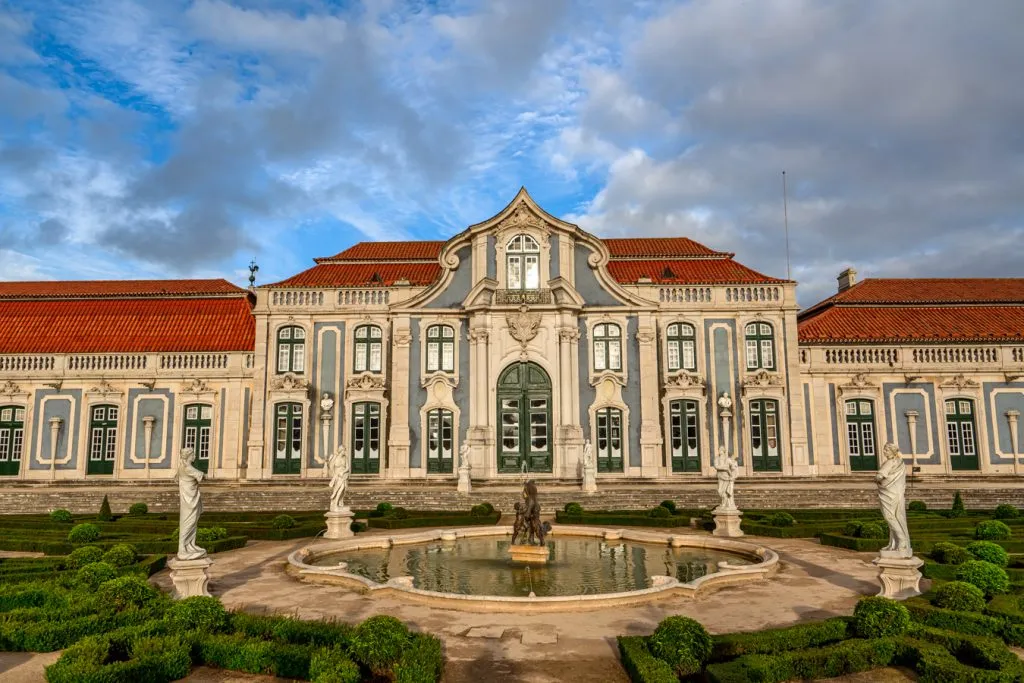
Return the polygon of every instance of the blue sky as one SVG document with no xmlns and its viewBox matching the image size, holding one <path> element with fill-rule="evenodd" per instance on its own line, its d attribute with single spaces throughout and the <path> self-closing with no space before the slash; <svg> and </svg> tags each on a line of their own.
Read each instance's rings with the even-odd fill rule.
<svg viewBox="0 0 1024 683">
<path fill-rule="evenodd" d="M 546 209 L 602 236 L 685 235 L 736 254 L 739 260 L 772 275 L 785 276 L 780 171 L 787 169 L 793 271 L 805 306 L 833 291 L 837 272 L 851 264 L 865 276 L 1019 276 L 1024 255 L 1024 95 L 1018 70 L 1024 62 L 1024 2 L 992 0 L 972 6 L 947 0 L 758 0 L 643 1 L 495 0 L 488 2 L 206 0 L 153 2 L 126 0 L 0 0 L 0 279 L 49 279 L 223 276 L 243 285 L 250 257 L 259 262 L 261 283 L 283 278 L 362 239 L 442 239 L 496 213 L 523 184 Z"/>
</svg>

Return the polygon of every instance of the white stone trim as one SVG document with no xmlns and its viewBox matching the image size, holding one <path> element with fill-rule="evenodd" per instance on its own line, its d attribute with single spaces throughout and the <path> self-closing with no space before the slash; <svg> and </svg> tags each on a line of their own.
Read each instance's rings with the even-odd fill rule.
<svg viewBox="0 0 1024 683">
<path fill-rule="evenodd" d="M 461 446 L 460 437 L 461 411 L 454 399 L 453 393 L 456 386 L 447 373 L 437 372 L 424 379 L 422 386 L 427 389 L 427 398 L 419 412 L 420 439 L 420 461 L 423 474 L 431 478 L 440 478 L 447 479 L 458 477 L 458 453 Z M 428 413 L 436 409 L 449 410 L 452 414 L 453 439 L 452 458 L 453 465 L 451 473 L 429 473 L 427 466 L 428 444 L 428 429 L 427 425 Z"/>
<path fill-rule="evenodd" d="M 971 400 L 973 407 L 973 418 L 975 430 L 975 448 L 979 462 L 978 472 L 984 474 L 992 471 L 987 445 L 988 441 L 987 411 L 981 398 L 981 385 L 961 389 L 956 387 L 937 384 L 938 391 L 936 397 L 939 416 L 942 459 L 945 465 L 945 473 L 953 474 L 951 458 L 948 447 L 948 421 L 946 417 L 946 402 L 950 400 Z"/>
<path fill-rule="evenodd" d="M 1007 394 L 1024 396 L 1024 390 L 1017 388 L 1012 388 L 1005 387 L 1001 388 L 995 388 L 990 392 L 988 409 L 990 414 L 993 418 L 993 424 L 995 428 L 995 432 L 993 436 L 994 455 L 998 457 L 1012 460 L 1016 457 L 1019 458 L 1024 454 L 1018 453 L 1017 454 L 1007 453 L 1001 450 L 998 436 L 999 434 L 1000 420 L 1006 421 L 1005 413 L 999 413 L 996 406 L 996 399 L 997 395 Z M 1012 472 L 1013 462 L 1008 464 L 1002 463 L 998 465 L 992 465 L 994 469 L 1010 468 L 1007 470 Z M 1022 446 L 1018 445 L 1018 451 Z"/>
<path fill-rule="evenodd" d="M 32 446 L 37 445 L 31 440 L 35 429 L 33 405 L 30 400 L 31 393 L 19 391 L 0 395 L 0 407 L 11 407 L 24 409 L 25 417 L 22 423 L 23 439 L 21 458 L 19 462 L 19 469 L 17 474 L 0 477 L 0 483 L 7 481 L 21 480 L 26 478 L 31 468 Z"/>
<path fill-rule="evenodd" d="M 147 459 L 144 452 L 137 455 L 135 450 L 137 429 L 143 429 L 142 419 L 139 413 L 139 406 L 142 400 L 158 400 L 162 402 L 163 406 L 158 424 L 154 426 L 152 438 L 154 443 L 162 443 L 161 452 L 166 449 L 167 421 L 167 416 L 169 404 L 169 397 L 164 394 L 149 393 L 136 395 L 132 402 L 133 429 L 132 436 L 132 443 L 128 444 L 128 454 L 131 462 L 145 466 Z M 134 476 L 136 471 L 125 468 L 125 474 Z M 211 433 L 211 457 L 215 448 L 215 444 L 212 440 Z M 184 414 L 184 403 L 180 413 Z M 173 456 L 169 464 L 173 467 Z M 150 464 L 155 461 L 151 457 Z M 171 471 L 170 466 L 167 471 Z"/>
<path fill-rule="evenodd" d="M 310 358 L 312 354 L 312 347 L 311 343 L 313 323 L 304 323 L 291 318 L 285 321 L 271 323 L 271 343 L 268 352 L 268 376 L 273 377 L 291 373 L 305 378 L 309 378 L 309 371 L 311 367 Z M 304 348 L 303 357 L 303 369 L 299 372 L 292 370 L 284 372 L 278 372 L 278 352 L 279 342 L 278 335 L 280 330 L 285 327 L 298 327 L 304 330 L 304 337 L 303 344 Z"/>
<path fill-rule="evenodd" d="M 446 315 L 429 315 L 418 319 L 420 346 L 419 354 L 420 366 L 420 378 L 409 378 L 422 384 L 428 381 L 431 376 L 441 374 L 449 376 L 457 387 L 460 380 L 459 368 L 463 321 L 457 313 Z M 452 342 L 454 346 L 453 359 L 453 368 L 451 372 L 440 370 L 427 372 L 427 330 L 434 325 L 446 325 L 454 329 L 454 335 Z"/>
<path fill-rule="evenodd" d="M 607 373 L 614 374 L 621 378 L 623 384 L 628 383 L 629 352 L 631 348 L 630 339 L 628 333 L 628 325 L 629 313 L 603 313 L 594 315 L 587 315 L 584 319 L 586 334 L 588 369 L 588 381 L 592 386 L 596 384 L 600 377 Z M 611 323 L 617 325 L 620 331 L 620 358 L 621 370 L 595 370 L 594 335 L 594 329 L 597 325 Z"/>
<path fill-rule="evenodd" d="M 661 317 L 657 320 L 658 345 L 660 356 L 663 361 L 661 365 L 661 374 L 663 382 L 676 375 L 682 373 L 706 376 L 707 372 L 702 351 L 707 348 L 708 340 L 704 338 L 703 325 L 684 315 L 678 314 Z M 685 324 L 694 328 L 695 360 L 696 369 L 690 370 L 683 368 L 670 371 L 668 361 L 668 327 L 674 324 Z"/>
</svg>

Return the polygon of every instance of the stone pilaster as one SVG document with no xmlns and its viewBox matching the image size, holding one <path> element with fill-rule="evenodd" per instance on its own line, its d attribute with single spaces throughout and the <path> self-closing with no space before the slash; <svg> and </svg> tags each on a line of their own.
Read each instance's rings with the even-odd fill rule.
<svg viewBox="0 0 1024 683">
<path fill-rule="evenodd" d="M 641 325 L 636 333 L 639 350 L 640 384 L 641 390 L 640 421 L 641 469 L 640 476 L 654 478 L 659 476 L 661 469 L 661 447 L 663 442 L 660 428 L 658 398 L 659 385 L 656 348 L 655 343 L 657 338 L 652 320 L 641 318 Z"/>
<path fill-rule="evenodd" d="M 788 362 L 785 371 L 788 377 L 789 426 L 791 455 L 791 469 L 789 474 L 797 476 L 805 476 L 810 474 L 808 440 L 802 378 L 800 371 L 797 318 L 796 317 L 797 309 L 793 307 L 787 309 L 784 313 L 786 356 Z M 787 304 L 791 296 L 795 296 L 792 285 L 786 291 Z"/>
<path fill-rule="evenodd" d="M 486 326 L 475 326 L 469 330 L 471 376 L 460 380 L 469 382 L 470 390 L 470 426 L 467 432 L 467 439 L 471 445 L 470 458 L 470 465 L 487 476 L 493 476 L 496 471 L 496 465 L 493 458 L 489 457 L 489 445 L 492 440 L 491 436 L 490 413 L 488 400 L 491 388 L 489 348 L 490 333 Z"/>
<path fill-rule="evenodd" d="M 561 422 L 557 431 L 558 446 L 563 454 L 560 460 L 560 477 L 573 478 L 579 475 L 579 468 L 581 460 L 581 449 L 584 437 L 579 422 L 578 397 L 578 380 L 574 370 L 574 360 L 578 357 L 575 350 L 580 336 L 577 327 L 566 326 L 559 328 L 558 347 L 559 351 L 558 360 L 559 375 L 558 384 L 559 407 Z"/>
<path fill-rule="evenodd" d="M 385 477 L 390 478 L 407 478 L 413 474 L 410 468 L 410 436 L 408 420 L 410 383 L 419 381 L 419 377 L 410 377 L 410 349 L 412 336 L 409 326 L 410 322 L 408 316 L 395 319 L 393 330 L 391 356 L 390 426 L 388 440 L 388 465 Z M 422 471 L 417 473 L 425 474 L 425 462 Z"/>
<path fill-rule="evenodd" d="M 265 417 L 267 406 L 267 385 L 268 363 L 276 362 L 276 351 L 268 349 L 269 308 L 267 299 L 269 292 L 256 290 L 257 302 L 254 309 L 255 323 L 255 336 L 252 403 L 247 450 L 244 465 L 240 470 L 248 480 L 258 480 L 263 478 L 264 464 L 266 458 L 264 437 L 265 427 Z"/>
</svg>

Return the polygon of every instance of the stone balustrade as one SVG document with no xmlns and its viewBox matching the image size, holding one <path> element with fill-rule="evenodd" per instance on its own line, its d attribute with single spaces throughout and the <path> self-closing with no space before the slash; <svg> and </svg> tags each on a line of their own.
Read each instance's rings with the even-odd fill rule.
<svg viewBox="0 0 1024 683">
<path fill-rule="evenodd" d="M 230 353 L 125 354 L 65 354 L 43 355 L 0 355 L 0 376 L 49 378 L 82 376 L 114 378 L 120 376 L 142 377 L 169 375 L 177 377 L 200 375 L 251 374 L 254 363 L 253 353 Z"/>
<path fill-rule="evenodd" d="M 806 370 L 844 370 L 848 368 L 856 368 L 882 370 L 918 370 L 923 369 L 952 370 L 964 367 L 993 372 L 1020 370 L 1024 359 L 1023 349 L 997 345 L 966 344 L 925 346 L 919 345 L 835 346 L 805 346 L 800 349 L 800 361 Z"/>
<path fill-rule="evenodd" d="M 782 305 L 795 303 L 782 285 L 733 286 L 676 286 L 663 284 L 659 285 L 642 283 L 634 285 L 624 285 L 625 289 L 653 302 L 657 302 L 661 308 L 694 307 L 729 307 L 736 308 L 738 303 L 742 308 L 777 308 Z"/>
<path fill-rule="evenodd" d="M 0 373 L 21 373 L 44 372 L 52 372 L 55 366 L 55 356 L 49 355 L 4 355 L 0 357 Z"/>
</svg>

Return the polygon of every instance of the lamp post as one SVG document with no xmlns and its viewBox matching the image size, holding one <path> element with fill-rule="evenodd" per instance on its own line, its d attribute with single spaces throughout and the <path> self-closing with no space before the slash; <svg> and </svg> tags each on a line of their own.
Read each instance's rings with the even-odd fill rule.
<svg viewBox="0 0 1024 683">
<path fill-rule="evenodd" d="M 1010 434 L 1011 446 L 1013 456 L 1014 474 L 1019 476 L 1018 439 L 1018 422 L 1020 415 L 1020 411 L 1013 409 L 1009 409 L 1005 414 L 1008 421 Z"/>
</svg>

